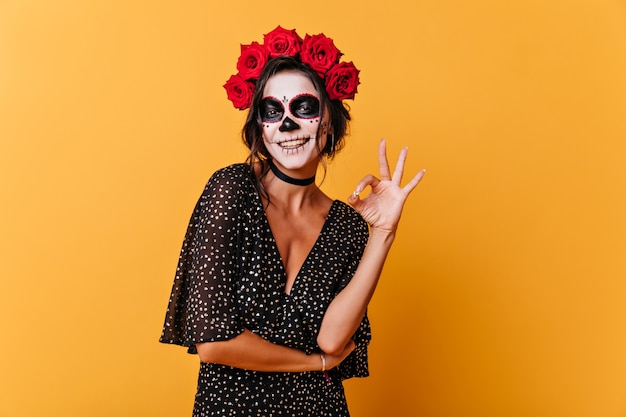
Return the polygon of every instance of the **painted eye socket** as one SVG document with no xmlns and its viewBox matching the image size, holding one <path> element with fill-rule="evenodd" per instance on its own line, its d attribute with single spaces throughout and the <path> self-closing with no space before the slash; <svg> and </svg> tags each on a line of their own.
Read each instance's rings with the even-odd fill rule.
<svg viewBox="0 0 626 417">
<path fill-rule="evenodd" d="M 260 115 L 263 122 L 275 122 L 280 121 L 283 117 L 285 110 L 282 104 L 277 100 L 271 97 L 267 97 L 262 100 L 260 104 Z"/>
<path fill-rule="evenodd" d="M 299 118 L 308 119 L 318 117 L 320 114 L 320 103 L 318 98 L 312 95 L 308 94 L 303 94 L 303 95 L 296 97 L 291 101 L 290 106 L 291 113 L 295 116 Z"/>
</svg>

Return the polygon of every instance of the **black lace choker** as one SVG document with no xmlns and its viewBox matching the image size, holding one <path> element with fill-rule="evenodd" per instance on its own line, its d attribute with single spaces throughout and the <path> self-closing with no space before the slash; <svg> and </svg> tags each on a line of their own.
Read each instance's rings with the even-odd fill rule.
<svg viewBox="0 0 626 417">
<path fill-rule="evenodd" d="M 306 186 L 312 184 L 315 180 L 316 176 L 315 175 L 309 178 L 301 179 L 294 178 L 287 175 L 279 170 L 270 158 L 268 161 L 271 170 L 276 177 L 285 182 L 293 185 L 302 186 Z"/>
</svg>

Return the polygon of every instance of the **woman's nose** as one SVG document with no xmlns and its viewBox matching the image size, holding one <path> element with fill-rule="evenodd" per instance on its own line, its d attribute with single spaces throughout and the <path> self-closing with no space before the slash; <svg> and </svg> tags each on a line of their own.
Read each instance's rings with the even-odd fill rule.
<svg viewBox="0 0 626 417">
<path fill-rule="evenodd" d="M 287 116 L 279 128 L 279 131 L 283 132 L 295 130 L 299 129 L 300 127 L 297 123 Z"/>
</svg>

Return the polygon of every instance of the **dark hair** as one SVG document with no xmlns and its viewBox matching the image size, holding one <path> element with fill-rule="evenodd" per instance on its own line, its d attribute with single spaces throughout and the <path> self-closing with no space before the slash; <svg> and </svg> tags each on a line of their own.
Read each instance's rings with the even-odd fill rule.
<svg viewBox="0 0 626 417">
<path fill-rule="evenodd" d="M 260 104 L 263 98 L 263 93 L 268 80 L 273 76 L 281 72 L 290 70 L 299 72 L 310 79 L 320 96 L 320 102 L 321 118 L 324 119 L 324 113 L 328 110 L 330 129 L 333 136 L 329 136 L 323 149 L 320 149 L 320 156 L 332 159 L 345 145 L 344 138 L 346 134 L 350 117 L 349 111 L 340 100 L 330 100 L 326 91 L 324 82 L 317 73 L 294 57 L 284 56 L 270 60 L 265 66 L 259 78 L 256 83 L 251 105 L 242 132 L 242 138 L 249 151 L 247 160 L 253 173 L 254 168 L 253 163 L 258 161 L 261 165 L 261 172 L 257 177 L 257 186 L 264 196 L 268 197 L 260 180 L 267 174 L 269 167 L 267 160 L 271 158 L 264 144 L 262 133 L 262 124 L 260 112 Z M 320 122 L 316 140 L 319 148 L 321 132 L 324 128 Z"/>
</svg>

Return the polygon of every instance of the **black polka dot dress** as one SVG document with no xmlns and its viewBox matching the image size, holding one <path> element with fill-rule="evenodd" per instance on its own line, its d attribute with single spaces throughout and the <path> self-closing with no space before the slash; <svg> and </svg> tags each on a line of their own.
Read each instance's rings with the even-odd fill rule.
<svg viewBox="0 0 626 417">
<path fill-rule="evenodd" d="M 289 294 L 285 293 L 286 277 L 285 270 L 248 165 L 236 164 L 217 171 L 210 179 L 194 210 L 183 244 L 160 342 L 187 346 L 189 353 L 196 353 L 195 343 L 231 339 L 247 329 L 271 342 L 302 350 L 309 355 L 320 352 L 316 339 L 325 310 L 336 294 L 348 284 L 356 269 L 368 238 L 367 224 L 353 209 L 341 201 L 333 202 L 320 235 L 297 275 Z M 365 315 L 354 337 L 357 347 L 340 365 L 328 372 L 329 381 L 322 372 L 285 373 L 252 371 L 208 363 L 201 363 L 193 416 L 300 416 L 304 417 L 349 416 L 342 384 L 343 379 L 368 376 L 367 347 L 371 337 L 369 322 Z"/>
</svg>

